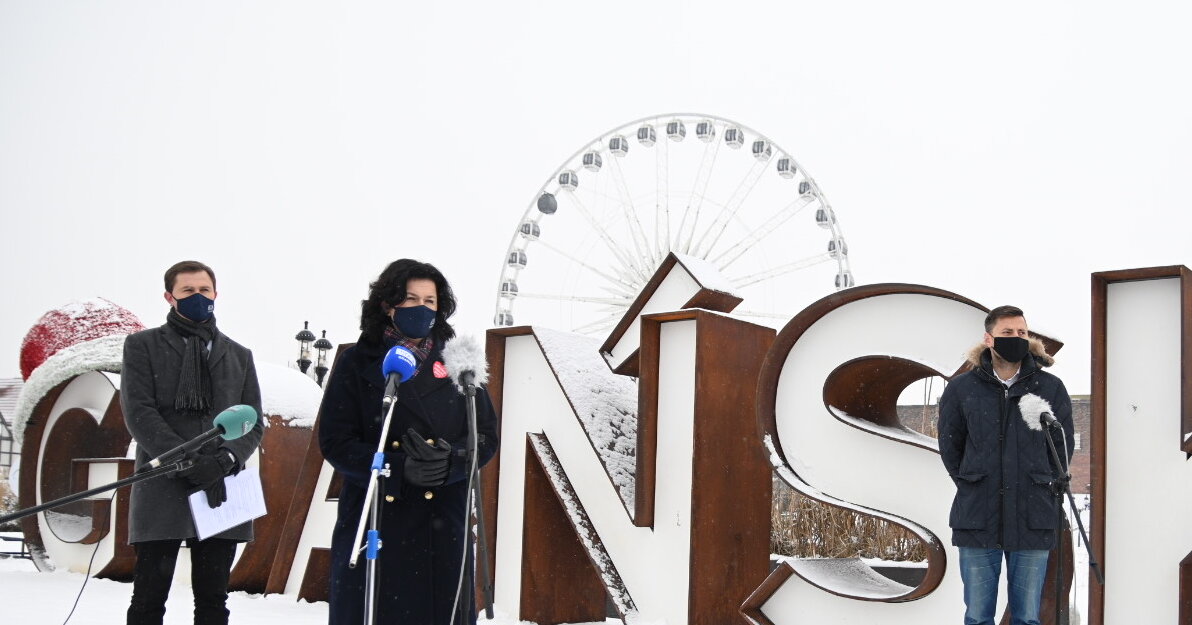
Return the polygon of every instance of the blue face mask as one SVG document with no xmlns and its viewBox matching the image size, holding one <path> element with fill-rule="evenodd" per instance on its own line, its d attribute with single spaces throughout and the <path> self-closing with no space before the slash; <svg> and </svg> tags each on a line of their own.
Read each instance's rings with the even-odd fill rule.
<svg viewBox="0 0 1192 625">
<path fill-rule="evenodd" d="M 404 335 L 411 338 L 424 338 L 429 334 L 435 323 L 436 311 L 424 305 L 419 306 L 394 308 L 393 317 L 394 326 Z"/>
<path fill-rule="evenodd" d="M 213 316 L 214 308 L 214 301 L 200 293 L 196 293 L 185 298 L 176 300 L 178 312 L 183 316 L 193 321 L 201 323 L 207 321 Z"/>
</svg>

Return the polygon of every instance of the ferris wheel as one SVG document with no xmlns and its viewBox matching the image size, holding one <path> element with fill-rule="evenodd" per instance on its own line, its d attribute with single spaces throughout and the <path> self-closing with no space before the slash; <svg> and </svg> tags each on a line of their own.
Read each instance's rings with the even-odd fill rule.
<svg viewBox="0 0 1192 625">
<path fill-rule="evenodd" d="M 812 177 L 782 148 L 765 135 L 726 118 L 695 114 L 668 114 L 634 121 L 603 133 L 577 150 L 543 183 L 520 218 L 502 262 L 494 318 L 495 325 L 544 324 L 588 334 L 604 331 L 615 325 L 669 252 L 694 257 L 710 262 L 733 284 L 733 292 L 744 299 L 738 314 L 784 320 L 828 291 L 854 286 L 845 239 L 833 209 Z"/>
</svg>

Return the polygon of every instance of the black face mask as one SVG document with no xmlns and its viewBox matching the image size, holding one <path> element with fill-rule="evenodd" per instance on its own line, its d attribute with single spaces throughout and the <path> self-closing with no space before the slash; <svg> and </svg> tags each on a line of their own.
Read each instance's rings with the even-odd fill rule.
<svg viewBox="0 0 1192 625">
<path fill-rule="evenodd" d="M 1015 363 L 1022 361 L 1029 351 L 1029 341 L 1025 338 L 1014 336 L 1000 336 L 994 338 L 994 342 L 993 349 L 1000 357 L 1008 362 Z"/>
</svg>

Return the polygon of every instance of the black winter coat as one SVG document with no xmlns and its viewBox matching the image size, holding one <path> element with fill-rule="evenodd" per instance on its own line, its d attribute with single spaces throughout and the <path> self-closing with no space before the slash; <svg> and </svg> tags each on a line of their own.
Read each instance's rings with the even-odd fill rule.
<svg viewBox="0 0 1192 625">
<path fill-rule="evenodd" d="M 1068 462 L 1074 442 L 1070 398 L 1060 379 L 1041 369 L 1038 360 L 1051 364 L 1038 341 L 1032 341 L 1032 353 L 1023 360 L 1018 380 L 1008 389 L 994 375 L 988 348 L 974 353 L 977 367 L 953 379 L 946 388 L 939 403 L 939 448 L 942 460 L 957 489 L 948 520 L 953 530 L 952 541 L 955 546 L 1015 550 L 1054 548 L 1057 522 L 1057 501 L 1049 485 L 1059 473 L 1053 465 L 1045 437 L 1047 431 L 1030 427 L 1020 411 L 1019 403 L 1026 394 L 1033 394 L 1050 403 L 1052 413 L 1062 426 L 1063 436 L 1052 434 L 1058 453 L 1068 450 Z"/>
<path fill-rule="evenodd" d="M 138 469 L 153 458 L 211 429 L 215 415 L 232 405 L 247 404 L 261 414 L 261 395 L 251 351 L 220 333 L 214 337 L 208 359 L 214 402 L 211 413 L 200 418 L 178 413 L 174 406 L 186 339 L 167 325 L 129 335 L 124 344 L 120 389 L 120 401 L 126 424 L 138 446 L 135 465 Z M 190 538 L 197 536 L 186 495 L 193 489 L 187 481 L 171 474 L 138 482 L 132 486 L 129 519 L 129 542 Z M 232 451 L 241 467 L 256 450 L 263 436 L 262 418 L 250 432 L 236 439 L 219 441 L 219 446 Z M 239 541 L 253 540 L 252 523 L 244 523 L 214 536 Z"/>
<path fill-rule="evenodd" d="M 464 590 L 469 593 L 473 586 L 470 511 L 466 509 L 469 464 L 466 452 L 468 429 L 465 399 L 448 377 L 437 377 L 434 364 L 443 360 L 437 347 L 422 365 L 417 375 L 399 387 L 399 396 L 385 449 L 392 473 L 382 488 L 377 614 L 377 623 L 415 623 L 427 625 L 447 625 L 455 598 L 466 540 L 468 555 Z M 348 565 L 370 475 L 370 469 L 383 424 L 382 403 L 383 387 L 382 360 L 388 348 L 361 337 L 360 342 L 341 353 L 328 381 L 320 412 L 318 437 L 323 455 L 344 478 L 333 535 L 329 601 L 329 624 L 356 625 L 363 622 L 364 582 L 367 559 L 362 553 L 354 570 Z M 425 438 L 446 440 L 452 447 L 450 474 L 446 484 L 436 487 L 416 487 L 401 479 L 405 453 L 398 444 L 409 427 Z M 476 395 L 479 462 L 482 466 L 496 453 L 499 427 L 490 399 L 482 388 Z M 468 613 L 458 609 L 455 623 L 475 623 L 475 608 Z"/>
</svg>

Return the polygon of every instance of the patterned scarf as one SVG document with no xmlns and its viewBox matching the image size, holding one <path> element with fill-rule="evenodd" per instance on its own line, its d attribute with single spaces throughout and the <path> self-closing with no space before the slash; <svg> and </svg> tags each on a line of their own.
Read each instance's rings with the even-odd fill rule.
<svg viewBox="0 0 1192 625">
<path fill-rule="evenodd" d="M 208 364 L 207 343 L 213 341 L 218 332 L 214 316 L 202 325 L 186 318 L 172 308 L 167 315 L 167 325 L 186 339 L 174 405 L 175 409 L 204 416 L 210 414 L 213 404 L 212 382 Z"/>
<path fill-rule="evenodd" d="M 383 341 L 386 346 L 390 348 L 396 345 L 400 345 L 408 349 L 415 354 L 417 364 L 412 377 L 416 376 L 433 349 L 434 341 L 430 336 L 420 339 L 407 337 L 391 325 L 384 328 Z"/>
</svg>

